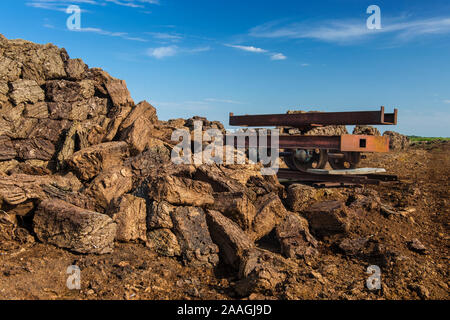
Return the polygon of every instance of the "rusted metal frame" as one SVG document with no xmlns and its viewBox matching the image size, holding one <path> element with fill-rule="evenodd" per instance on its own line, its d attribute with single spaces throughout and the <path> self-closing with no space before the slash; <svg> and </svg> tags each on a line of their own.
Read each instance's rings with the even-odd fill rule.
<svg viewBox="0 0 450 320">
<path fill-rule="evenodd" d="M 297 148 L 310 149 L 327 149 L 340 150 L 341 140 L 341 136 L 294 136 L 281 135 L 279 138 L 279 149 L 293 149 Z M 260 135 L 252 138 L 257 140 L 257 145 L 251 147 L 258 147 L 262 145 L 260 142 L 261 139 L 267 139 L 264 145 L 270 148 L 272 143 L 270 134 L 263 138 Z M 243 137 L 245 137 L 245 148 L 248 148 L 250 143 L 250 138 L 243 133 Z M 234 146 L 238 148 L 238 138 L 234 134 Z"/>
<path fill-rule="evenodd" d="M 314 187 L 319 188 L 325 188 L 342 187 L 352 187 L 361 186 L 361 184 L 351 183 L 333 182 L 315 182 L 311 185 Z"/>
<path fill-rule="evenodd" d="M 327 149 L 340 150 L 341 140 L 341 136 L 283 136 L 279 136 L 279 149 L 295 149 L 299 148 L 304 149 Z M 268 137 L 268 141 L 270 141 L 270 137 Z M 267 144 L 270 145 L 270 143 Z"/>
<path fill-rule="evenodd" d="M 314 149 L 323 149 L 344 152 L 389 152 L 389 138 L 384 136 L 353 135 L 343 135 L 341 136 L 280 136 L 279 143 L 281 149 L 293 149 L 297 148 Z"/>
<path fill-rule="evenodd" d="M 230 113 L 230 125 L 239 126 L 257 127 L 262 126 L 281 126 L 299 128 L 310 125 L 393 125 L 397 125 L 397 116 L 398 112 L 395 108 L 394 113 L 388 114 L 385 113 L 385 108 L 382 106 L 380 111 L 367 111 L 345 112 L 313 112 L 297 114 L 277 114 L 255 115 L 246 115 L 236 116 L 232 113 Z"/>
<path fill-rule="evenodd" d="M 364 176 L 366 176 L 370 179 L 376 179 L 385 182 L 394 182 L 399 181 L 398 176 L 394 175 L 380 174 L 368 174 Z"/>
<path fill-rule="evenodd" d="M 279 169 L 277 175 L 279 179 L 286 179 L 298 181 L 311 182 L 335 182 L 346 183 L 365 184 L 378 185 L 382 182 L 377 179 L 370 179 L 365 176 L 357 176 L 335 175 L 321 175 L 289 170 L 290 169 Z"/>
<path fill-rule="evenodd" d="M 281 135 L 279 138 L 279 149 L 323 149 L 344 152 L 389 152 L 389 138 L 385 137 L 360 135 L 326 136 L 297 136 Z M 269 149 L 271 146 L 271 136 L 267 136 L 267 144 L 265 144 Z M 249 148 L 249 137 L 244 135 L 245 139 L 245 147 Z M 257 145 L 253 147 L 259 147 L 260 145 L 261 136 L 257 136 Z M 238 140 L 234 139 L 234 146 L 237 147 Z"/>
<path fill-rule="evenodd" d="M 389 138 L 384 136 L 353 135 L 344 135 L 340 136 L 279 136 L 279 149 L 294 149 L 298 148 L 305 149 L 319 149 L 334 150 L 342 152 L 389 152 Z"/>
</svg>

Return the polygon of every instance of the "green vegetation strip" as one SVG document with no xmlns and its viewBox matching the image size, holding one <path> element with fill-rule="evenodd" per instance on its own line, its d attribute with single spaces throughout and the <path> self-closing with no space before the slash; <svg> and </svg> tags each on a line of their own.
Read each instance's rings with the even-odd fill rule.
<svg viewBox="0 0 450 320">
<path fill-rule="evenodd" d="M 446 141 L 450 141 L 450 138 L 446 137 L 425 137 L 413 136 L 409 136 L 410 141 L 414 142 L 421 141 L 435 141 L 439 140 Z"/>
</svg>

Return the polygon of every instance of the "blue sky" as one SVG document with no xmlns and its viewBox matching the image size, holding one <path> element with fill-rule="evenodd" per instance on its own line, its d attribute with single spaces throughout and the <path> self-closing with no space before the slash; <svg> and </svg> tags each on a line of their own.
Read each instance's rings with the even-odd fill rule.
<svg viewBox="0 0 450 320">
<path fill-rule="evenodd" d="M 69 0 L 2 0 L 0 4 L 0 32 L 9 38 L 21 38 L 40 43 L 52 43 L 66 48 L 72 58 L 81 58 L 91 67 L 101 67 L 114 76 L 125 80 L 135 101 L 148 100 L 157 108 L 159 117 L 163 119 L 200 115 L 227 123 L 229 111 L 238 114 L 283 113 L 289 109 L 332 111 L 377 110 L 383 104 L 390 113 L 394 107 L 399 108 L 399 126 L 380 128 L 404 133 L 429 136 L 450 136 L 450 1 L 446 0 L 323 0 L 319 1 L 249 0 Z M 81 31 L 71 31 L 65 26 L 68 15 L 64 10 L 71 4 L 79 5 L 81 9 Z M 371 5 L 378 5 L 381 10 L 381 30 L 370 30 L 366 27 L 367 9 Z"/>
</svg>

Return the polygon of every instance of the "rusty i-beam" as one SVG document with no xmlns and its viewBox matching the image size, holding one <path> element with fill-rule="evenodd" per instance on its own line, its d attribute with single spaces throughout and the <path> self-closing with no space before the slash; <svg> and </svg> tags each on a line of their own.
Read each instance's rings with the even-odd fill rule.
<svg viewBox="0 0 450 320">
<path fill-rule="evenodd" d="M 300 128 L 311 125 L 313 126 L 328 125 L 396 125 L 398 112 L 396 108 L 393 113 L 385 113 L 385 108 L 382 106 L 380 111 L 368 111 L 346 112 L 312 112 L 296 114 L 277 114 L 255 115 L 246 115 L 236 116 L 232 113 L 230 113 L 230 125 L 237 126 L 255 127 L 260 126 L 264 127 L 269 126 L 283 126 L 295 128 Z"/>
<path fill-rule="evenodd" d="M 340 136 L 301 136 L 279 135 L 279 149 L 314 149 L 331 150 L 345 152 L 389 152 L 389 138 L 384 136 L 354 135 L 347 134 Z M 269 134 L 267 137 L 267 145 L 271 146 L 271 138 Z M 244 140 L 247 148 L 249 145 L 249 139 Z M 259 146 L 259 137 L 257 137 L 258 144 Z"/>
</svg>

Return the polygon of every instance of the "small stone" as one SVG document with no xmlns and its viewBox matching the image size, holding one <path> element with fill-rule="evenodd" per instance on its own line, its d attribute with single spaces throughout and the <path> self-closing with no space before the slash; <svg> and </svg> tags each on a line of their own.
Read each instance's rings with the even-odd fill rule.
<svg viewBox="0 0 450 320">
<path fill-rule="evenodd" d="M 151 249 L 164 256 L 172 257 L 181 255 L 181 248 L 179 243 L 176 237 L 171 230 L 167 229 L 158 229 L 152 230 L 147 232 L 147 237 L 146 246 Z"/>
<path fill-rule="evenodd" d="M 430 294 L 428 289 L 424 286 L 419 284 L 413 284 L 408 286 L 412 291 L 416 292 L 421 299 L 428 299 L 430 298 Z"/>
<path fill-rule="evenodd" d="M 173 228 L 173 224 L 171 216 L 172 212 L 174 211 L 176 207 L 171 205 L 165 201 L 160 202 L 154 201 L 150 207 L 149 205 L 147 216 L 147 227 L 149 230 L 154 229 L 162 228 L 166 228 L 170 229 Z"/>
<path fill-rule="evenodd" d="M 318 234 L 323 236 L 336 234 L 345 233 L 349 230 L 350 224 L 349 216 L 351 212 L 344 204 L 343 202 L 337 201 L 326 201 L 317 203 L 310 207 L 305 212 L 305 216 L 312 230 Z"/>
<path fill-rule="evenodd" d="M 364 247 L 368 241 L 368 239 L 366 238 L 358 238 L 356 239 L 344 239 L 339 245 L 339 247 L 345 254 L 350 256 L 358 254 Z"/>
<path fill-rule="evenodd" d="M 289 206 L 292 211 L 299 212 L 307 208 L 307 206 L 311 204 L 311 201 L 317 200 L 318 193 L 317 189 L 310 186 L 299 184 L 292 184 L 288 189 L 288 196 L 287 201 Z"/>
<path fill-rule="evenodd" d="M 410 250 L 417 252 L 421 254 L 427 254 L 427 249 L 419 240 L 415 238 L 416 239 L 414 239 L 408 243 L 408 246 Z"/>
</svg>

